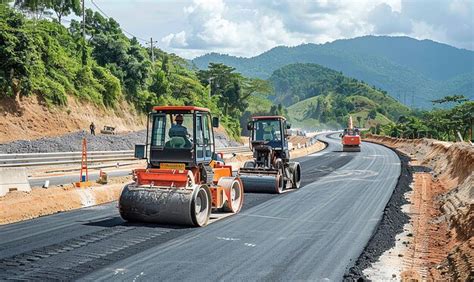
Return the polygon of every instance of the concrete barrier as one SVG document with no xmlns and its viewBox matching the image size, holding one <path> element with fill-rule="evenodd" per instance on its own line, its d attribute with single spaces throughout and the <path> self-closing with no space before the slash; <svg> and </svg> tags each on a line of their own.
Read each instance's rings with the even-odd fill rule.
<svg viewBox="0 0 474 282">
<path fill-rule="evenodd" d="M 0 197 L 5 196 L 8 192 L 17 190 L 18 191 L 31 192 L 31 188 L 28 179 L 26 168 L 0 168 Z"/>
</svg>

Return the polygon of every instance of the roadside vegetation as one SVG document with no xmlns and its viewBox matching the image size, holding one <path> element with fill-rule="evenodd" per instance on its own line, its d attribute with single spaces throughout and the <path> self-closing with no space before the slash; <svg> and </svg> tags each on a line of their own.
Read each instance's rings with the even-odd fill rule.
<svg viewBox="0 0 474 282">
<path fill-rule="evenodd" d="M 400 116 L 396 122 L 372 128 L 372 133 L 386 135 L 393 137 L 413 139 L 426 137 L 445 141 L 468 140 L 473 140 L 474 105 L 474 101 L 470 101 L 462 95 L 449 96 L 433 101 L 433 104 L 443 107 L 437 107 L 430 111 L 414 111 L 410 116 Z"/>
<path fill-rule="evenodd" d="M 0 99 L 15 99 L 30 95 L 38 95 L 50 107 L 62 107 L 67 105 L 69 97 L 73 97 L 82 102 L 92 103 L 99 107 L 114 109 L 124 101 L 133 105 L 139 112 L 146 113 L 155 105 L 195 105 L 209 108 L 216 115 L 221 116 L 222 123 L 231 137 L 236 138 L 240 135 L 240 118 L 248 106 L 247 100 L 259 92 L 266 93 L 270 89 L 266 81 L 246 78 L 223 65 L 210 65 L 210 71 L 197 72 L 186 60 L 175 55 L 166 53 L 158 48 L 154 48 L 154 61 L 149 47 L 145 47 L 134 37 L 128 38 L 117 22 L 89 9 L 85 10 L 85 36 L 83 36 L 82 22 L 72 19 L 67 28 L 61 24 L 63 16 L 71 14 L 80 15 L 79 0 L 61 1 L 43 0 L 45 1 L 3 1 L 0 5 Z M 208 78 L 212 75 L 217 77 L 215 83 L 210 86 Z"/>
<path fill-rule="evenodd" d="M 267 80 L 245 77 L 234 68 L 220 63 L 209 63 L 206 69 L 199 70 L 188 61 L 180 57 L 149 46 L 134 37 L 127 37 L 118 22 L 88 8 L 85 12 L 85 29 L 83 35 L 82 22 L 72 19 L 67 27 L 61 24 L 67 15 L 81 15 L 80 0 L 56 0 L 24 1 L 1 1 L 0 9 L 0 99 L 18 99 L 24 96 L 35 95 L 41 98 L 48 107 L 66 107 L 69 99 L 73 98 L 83 103 L 91 103 L 100 108 L 115 109 L 125 102 L 131 104 L 141 113 L 146 113 L 155 105 L 195 105 L 209 108 L 215 115 L 219 115 L 228 134 L 236 140 L 245 131 L 246 123 L 252 115 L 283 115 L 288 117 L 294 126 L 308 129 L 345 128 L 349 114 L 353 117 L 356 126 L 370 129 L 372 133 L 408 138 L 428 137 L 444 140 L 454 140 L 461 135 L 463 139 L 472 139 L 473 102 L 461 96 L 451 96 L 433 101 L 439 107 L 430 111 L 412 110 L 400 103 L 383 90 L 357 79 L 348 77 L 337 71 L 315 64 L 290 64 L 277 69 Z"/>
</svg>

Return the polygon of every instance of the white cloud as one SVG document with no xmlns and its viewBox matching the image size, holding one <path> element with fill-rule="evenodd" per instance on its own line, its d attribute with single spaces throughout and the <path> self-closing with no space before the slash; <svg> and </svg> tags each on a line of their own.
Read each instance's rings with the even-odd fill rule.
<svg viewBox="0 0 474 282">
<path fill-rule="evenodd" d="M 407 35 L 419 38 L 426 38 L 447 43 L 461 48 L 474 49 L 474 0 L 453 0 L 449 1 L 441 0 L 419 0 L 415 1 L 409 0 L 402 0 L 402 9 L 401 13 L 412 20 L 414 27 L 413 33 Z"/>
<path fill-rule="evenodd" d="M 403 33 L 407 34 L 411 33 L 412 29 L 412 23 L 410 19 L 406 17 L 398 11 L 394 11 L 387 3 L 383 3 L 378 5 L 373 9 L 370 12 L 368 16 L 369 22 L 374 23 L 373 32 L 376 34 L 399 34 Z"/>
<path fill-rule="evenodd" d="M 474 0 L 359 0 L 355 1 L 339 0 L 294 1 L 290 0 L 246 0 L 234 1 L 212 0 L 196 0 L 182 8 L 184 13 L 182 29 L 170 32 L 161 38 L 165 49 L 177 53 L 188 58 L 210 52 L 227 53 L 240 56 L 253 56 L 279 45 L 293 46 L 303 43 L 322 43 L 342 38 L 350 38 L 369 34 L 390 35 L 406 35 L 422 39 L 432 39 L 465 48 L 474 49 L 473 12 Z"/>
<path fill-rule="evenodd" d="M 189 55 L 188 49 L 194 54 L 198 50 L 202 50 L 200 54 L 213 50 L 246 56 L 258 53 L 271 48 L 277 45 L 295 45 L 304 42 L 303 38 L 296 37 L 287 31 L 283 22 L 275 15 L 263 13 L 257 9 L 241 9 L 237 10 L 231 9 L 222 1 L 218 0 L 208 2 L 206 1 L 196 1 L 191 5 L 184 8 L 189 26 L 188 30 L 169 34 L 161 40 L 169 48 L 175 49 L 177 53 Z M 179 42 L 186 42 L 182 46 L 178 46 L 176 38 L 180 38 Z M 241 14 L 237 17 L 235 17 L 237 13 Z"/>
<path fill-rule="evenodd" d="M 161 39 L 161 43 L 162 42 L 167 46 L 174 48 L 184 48 L 188 46 L 188 44 L 186 41 L 186 32 L 184 31 L 182 31 L 175 34 L 169 34 Z"/>
</svg>

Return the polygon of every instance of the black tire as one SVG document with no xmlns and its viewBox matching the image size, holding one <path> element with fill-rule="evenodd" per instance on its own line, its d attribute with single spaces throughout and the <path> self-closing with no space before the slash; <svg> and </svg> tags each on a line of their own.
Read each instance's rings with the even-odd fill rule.
<svg viewBox="0 0 474 282">
<path fill-rule="evenodd" d="M 197 187 L 191 203 L 191 215 L 193 222 L 194 226 L 200 227 L 204 226 L 208 224 L 211 212 L 212 206 L 211 192 L 207 186 L 203 185 L 198 187 Z"/>
<path fill-rule="evenodd" d="M 278 171 L 276 182 L 276 193 L 279 194 L 283 193 L 283 191 L 286 187 L 286 182 L 284 168 L 283 162 L 281 159 L 277 159 L 275 162 L 274 166 Z"/>
<path fill-rule="evenodd" d="M 300 188 L 301 182 L 301 169 L 300 164 L 296 162 L 297 163 L 292 163 L 292 187 L 293 189 L 297 189 Z"/>
</svg>

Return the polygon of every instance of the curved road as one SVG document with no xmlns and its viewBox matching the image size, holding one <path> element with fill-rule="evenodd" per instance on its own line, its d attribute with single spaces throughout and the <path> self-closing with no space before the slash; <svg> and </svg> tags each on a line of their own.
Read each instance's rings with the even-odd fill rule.
<svg viewBox="0 0 474 282">
<path fill-rule="evenodd" d="M 361 153 L 341 153 L 340 140 L 334 136 L 319 136 L 329 144 L 324 151 L 299 159 L 302 167 L 303 183 L 299 190 L 281 195 L 255 194 L 246 193 L 243 211 L 239 214 L 217 222 L 203 228 L 183 228 L 172 226 L 136 225 L 123 222 L 119 216 L 114 203 L 54 215 L 0 227 L 0 279 L 33 279 L 134 280 L 316 280 L 324 279 L 341 280 L 345 272 L 360 254 L 374 231 L 395 186 L 400 172 L 400 161 L 394 152 L 379 145 L 363 143 Z"/>
</svg>

